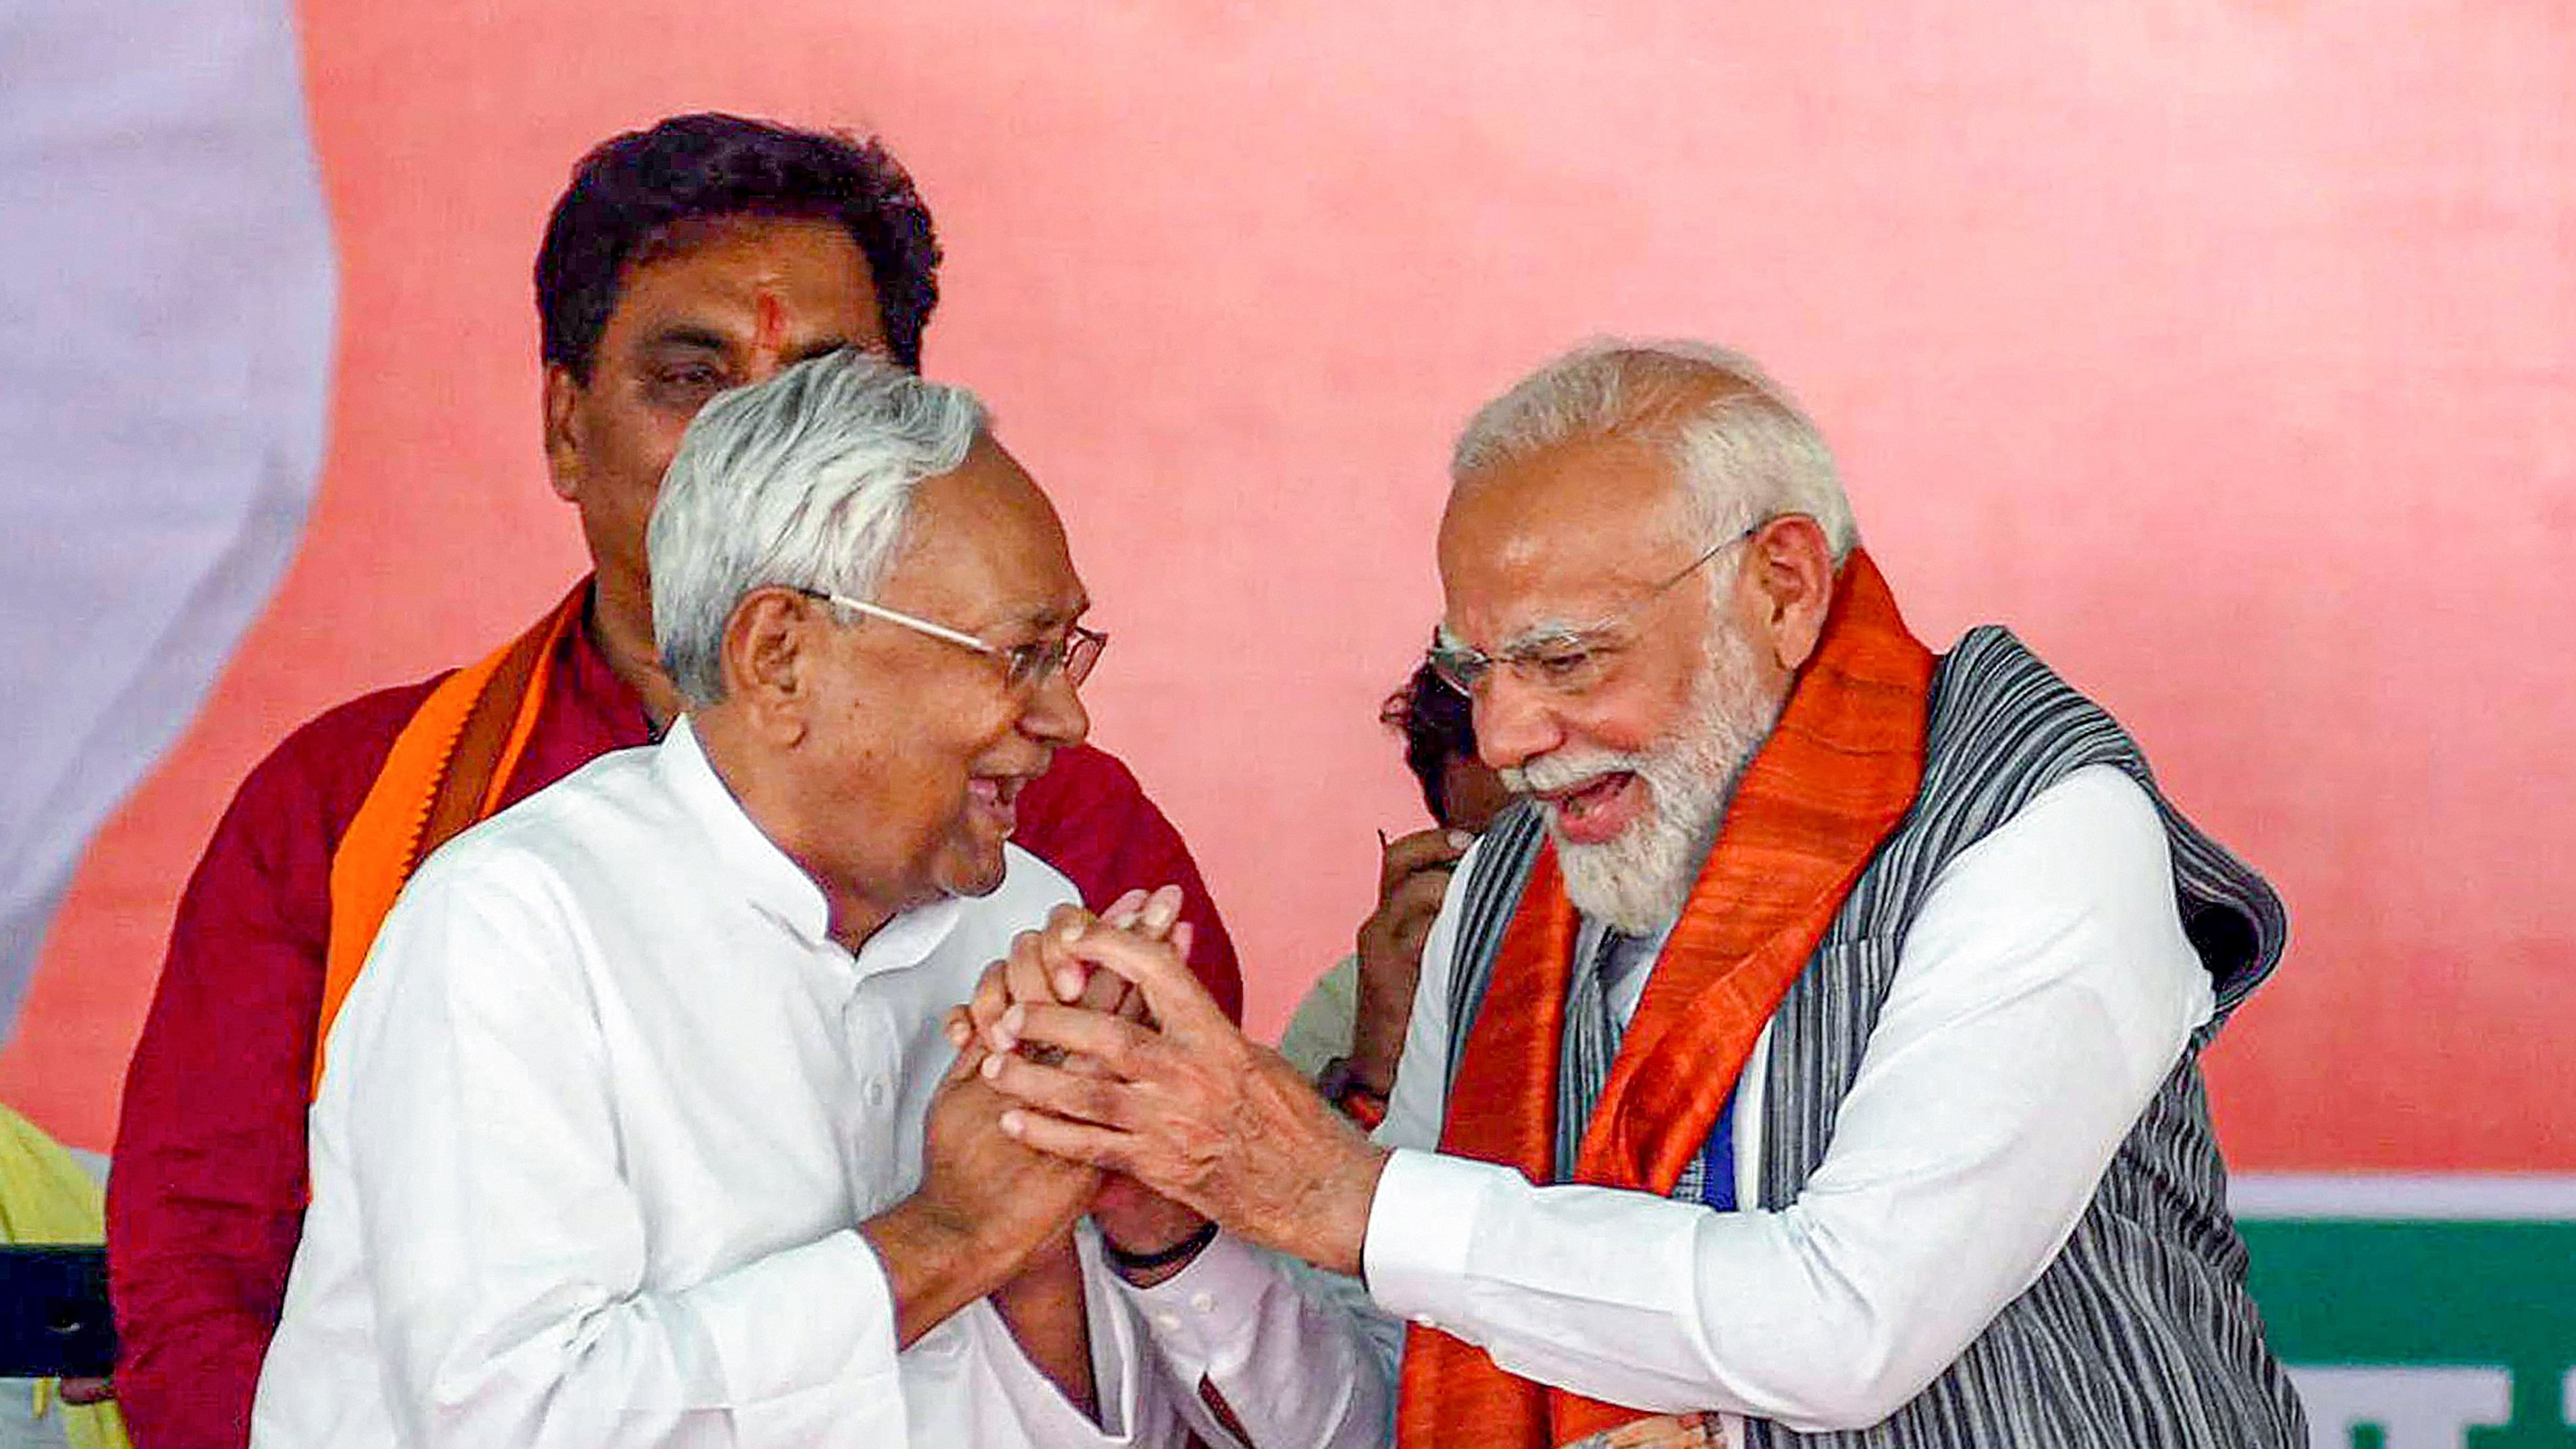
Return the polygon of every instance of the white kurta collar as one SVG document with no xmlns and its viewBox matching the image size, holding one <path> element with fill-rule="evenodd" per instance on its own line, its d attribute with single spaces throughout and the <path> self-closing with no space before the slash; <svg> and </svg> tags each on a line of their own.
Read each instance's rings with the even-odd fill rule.
<svg viewBox="0 0 2576 1449">
<path fill-rule="evenodd" d="M 702 831 L 712 851 L 747 897 L 761 909 L 780 918 L 801 936 L 817 942 L 828 938 L 829 907 L 820 887 L 756 825 L 715 770 L 696 737 L 691 717 L 683 714 L 656 748 L 654 775 Z"/>
<path fill-rule="evenodd" d="M 701 828 L 712 849 L 747 898 L 813 944 L 829 943 L 829 904 L 820 887 L 748 815 L 706 757 L 689 716 L 683 714 L 656 748 L 655 776 Z M 859 975 L 906 966 L 926 958 L 953 931 L 963 909 L 959 900 L 949 898 L 897 914 L 864 942 L 854 958 Z"/>
</svg>

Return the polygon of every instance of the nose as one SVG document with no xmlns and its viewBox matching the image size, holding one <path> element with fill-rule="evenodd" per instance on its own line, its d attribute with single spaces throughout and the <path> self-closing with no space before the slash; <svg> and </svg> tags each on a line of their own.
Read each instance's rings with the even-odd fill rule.
<svg viewBox="0 0 2576 1449">
<path fill-rule="evenodd" d="M 1488 671 L 1473 700 L 1473 719 L 1479 755 L 1486 765 L 1498 770 L 1516 768 L 1563 745 L 1564 732 L 1551 698 L 1544 692 L 1524 682 L 1510 668 L 1496 668 Z"/>
<path fill-rule="evenodd" d="M 1029 698 L 1020 723 L 1021 730 L 1032 738 L 1055 748 L 1079 744 L 1087 735 L 1089 724 L 1087 711 L 1080 700 L 1077 686 L 1065 671 L 1059 668 L 1048 675 Z"/>
</svg>

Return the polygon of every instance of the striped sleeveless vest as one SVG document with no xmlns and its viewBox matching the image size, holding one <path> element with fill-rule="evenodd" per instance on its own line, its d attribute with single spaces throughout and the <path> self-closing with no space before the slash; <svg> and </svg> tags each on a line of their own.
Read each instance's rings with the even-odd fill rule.
<svg viewBox="0 0 2576 1449">
<path fill-rule="evenodd" d="M 1763 1092 L 1758 1206 L 1786 1208 L 1820 1164 L 1895 971 L 1903 935 L 1946 864 L 2060 778 L 2092 764 L 2120 767 L 2151 795 L 2167 828 L 2184 931 L 2211 972 L 2217 1007 L 2119 1148 L 2060 1256 L 1922 1393 L 1881 1424 L 1857 1431 L 1802 1434 L 1768 1423 L 1747 1424 L 1750 1443 L 1790 1449 L 2305 1449 L 2306 1420 L 2245 1289 L 2246 1252 L 2226 1207 L 2226 1181 L 2196 1060 L 2237 1005 L 2276 967 L 2286 938 L 2286 915 L 2271 888 L 2165 802 L 2138 747 L 2105 712 L 2068 686 L 2003 628 L 1973 629 L 1940 663 L 1932 684 L 1925 773 L 1916 806 L 1881 847 L 1772 1019 L 1772 1044 Z M 1544 833 L 1537 811 L 1518 805 L 1495 823 L 1461 892 L 1447 1065 L 1453 1081 L 1499 947 Z"/>
</svg>

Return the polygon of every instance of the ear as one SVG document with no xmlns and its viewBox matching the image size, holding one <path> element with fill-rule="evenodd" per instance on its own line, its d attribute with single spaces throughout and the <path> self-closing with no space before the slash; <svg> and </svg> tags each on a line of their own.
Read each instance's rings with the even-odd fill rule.
<svg viewBox="0 0 2576 1449">
<path fill-rule="evenodd" d="M 727 620 L 720 656 L 726 703 L 736 705 L 758 735 L 792 747 L 806 736 L 814 700 L 823 606 L 788 588 L 768 585 L 745 594 Z"/>
<path fill-rule="evenodd" d="M 541 388 L 543 443 L 553 491 L 567 501 L 577 500 L 580 492 L 582 451 L 578 440 L 576 414 L 583 388 L 561 364 L 549 363 L 544 366 Z"/>
<path fill-rule="evenodd" d="M 1823 529 L 1811 516 L 1790 513 L 1766 523 L 1748 542 L 1740 586 L 1748 596 L 1757 638 L 1766 641 L 1775 663 L 1785 672 L 1795 672 L 1813 655 L 1829 612 L 1835 584 L 1835 568 L 1830 544 Z"/>
</svg>

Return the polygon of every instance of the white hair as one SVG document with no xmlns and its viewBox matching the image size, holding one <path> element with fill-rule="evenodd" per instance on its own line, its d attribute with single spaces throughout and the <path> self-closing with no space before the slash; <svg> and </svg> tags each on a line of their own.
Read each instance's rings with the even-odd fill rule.
<svg viewBox="0 0 2576 1449">
<path fill-rule="evenodd" d="M 958 468 L 989 421 L 985 407 L 967 390 L 925 380 L 889 361 L 853 349 L 790 366 L 765 382 L 718 395 L 696 415 L 665 475 L 647 531 L 655 639 L 665 668 L 685 701 L 700 707 L 722 699 L 721 643 L 732 612 L 746 594 L 765 586 L 819 589 L 871 601 L 897 555 L 918 484 Z"/>
<path fill-rule="evenodd" d="M 1857 529 L 1833 459 L 1819 431 L 1791 397 L 1747 356 L 1694 342 L 1605 340 L 1588 343 L 1546 364 L 1474 414 L 1459 437 L 1452 458 L 1453 493 L 1487 474 L 1570 443 L 1617 437 L 1665 450 L 1687 495 L 1690 524 L 1709 545 L 1784 514 L 1804 514 L 1821 525 L 1838 566 L 1858 542 Z"/>
</svg>

